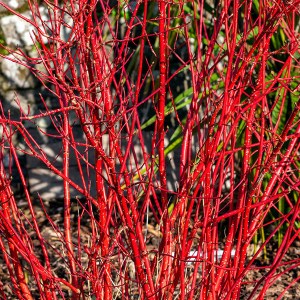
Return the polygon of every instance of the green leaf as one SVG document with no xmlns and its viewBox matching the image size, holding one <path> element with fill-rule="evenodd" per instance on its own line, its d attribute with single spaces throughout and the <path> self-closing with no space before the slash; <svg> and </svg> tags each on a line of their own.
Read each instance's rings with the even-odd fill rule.
<svg viewBox="0 0 300 300">
<path fill-rule="evenodd" d="M 288 108 L 287 110 L 288 102 L 288 98 L 287 97 L 283 97 L 284 92 L 283 89 L 278 89 L 276 94 L 275 99 L 278 99 L 276 104 L 273 110 L 272 111 L 272 121 L 274 125 L 278 122 L 278 119 L 281 119 L 279 120 L 278 129 L 278 133 L 281 133 L 285 125 L 287 118 Z"/>
<path fill-rule="evenodd" d="M 182 132 L 182 127 L 180 126 L 179 125 L 171 137 L 169 145 L 166 147 L 164 152 L 165 154 L 166 155 L 170 153 L 176 149 L 181 143 L 183 139 Z M 186 122 L 186 118 L 185 118 L 182 123 L 185 124 Z"/>
<path fill-rule="evenodd" d="M 178 110 L 184 107 L 185 107 L 191 103 L 191 99 L 193 94 L 193 89 L 191 86 L 190 88 L 186 90 L 179 95 L 174 99 L 175 109 Z M 174 107 L 172 101 L 169 101 L 165 107 L 165 112 L 164 110 L 165 117 L 173 112 L 174 112 Z M 156 115 L 154 115 L 141 126 L 141 129 L 144 129 L 156 122 Z"/>
</svg>

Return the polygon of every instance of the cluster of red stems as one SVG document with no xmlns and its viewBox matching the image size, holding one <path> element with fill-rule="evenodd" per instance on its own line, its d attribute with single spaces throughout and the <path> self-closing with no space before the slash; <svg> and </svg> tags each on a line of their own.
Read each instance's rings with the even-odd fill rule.
<svg viewBox="0 0 300 300">
<path fill-rule="evenodd" d="M 47 19 L 41 15 L 39 4 L 31 0 L 27 3 L 33 15 L 28 19 L 2 3 L 7 10 L 31 24 L 35 29 L 31 34 L 36 46 L 37 57 L 31 58 L 19 49 L 6 49 L 15 56 L 11 60 L 30 69 L 48 91 L 53 94 L 56 109 L 45 103 L 45 110 L 34 113 L 20 109 L 20 119 L 13 119 L 1 108 L 0 213 L 0 251 L 1 267 L 7 272 L 14 299 L 58 299 L 131 299 L 135 293 L 141 299 L 240 299 L 243 286 L 252 286 L 246 299 L 263 299 L 268 289 L 283 274 L 300 265 L 299 259 L 288 262 L 282 260 L 294 241 L 299 239 L 299 202 L 290 198 L 291 191 L 299 193 L 299 167 L 300 101 L 293 104 L 279 133 L 281 117 L 289 97 L 299 91 L 299 75 L 299 35 L 296 31 L 300 1 L 233 0 L 215 1 L 158 1 L 50 0 L 43 1 Z M 56 250 L 43 235 L 23 171 L 18 158 L 20 153 L 30 156 L 42 163 L 61 180 L 57 184 L 63 184 L 63 227 L 57 228 L 41 196 L 37 201 L 43 208 L 48 223 L 56 233 L 62 247 Z M 47 117 L 56 130 L 56 134 L 39 133 L 61 142 L 61 150 L 57 155 L 64 163 L 60 170 L 25 127 L 25 122 L 34 122 Z M 172 191 L 168 184 L 166 151 L 170 128 L 166 126 L 167 103 L 180 131 L 177 149 L 181 159 L 173 162 L 178 169 L 177 188 Z M 24 216 L 12 191 L 10 178 L 3 164 L 4 151 L 8 151 L 19 171 L 30 215 Z M 283 239 L 265 270 L 265 275 L 250 283 L 245 280 L 247 273 L 256 271 L 255 261 L 284 225 L 285 230 Z M 173 80 L 185 71 L 192 93 L 183 118 L 175 101 Z M 146 143 L 140 108 L 149 105 L 155 116 L 150 145 Z M 159 234 L 157 247 L 149 247 L 148 220 L 157 225 Z M 53 253 L 62 256 L 66 273 L 63 277 L 55 274 Z M 82 184 L 75 183 L 70 173 L 70 153 L 75 157 Z M 266 236 L 251 257 L 247 253 L 253 239 L 263 229 Z M 279 49 L 272 49 L 271 42 L 279 28 L 287 40 Z M 71 113 L 76 115 L 84 138 L 76 141 Z M 88 218 L 89 244 L 82 242 L 82 222 Z M 13 143 L 16 133 L 23 138 L 26 148 L 19 148 Z M 79 203 L 82 212 L 74 218 L 70 209 Z M 0 282 L 0 298 L 7 299 L 4 282 Z M 279 106 L 278 121 L 272 120 L 272 111 Z M 279 211 L 278 200 L 285 200 L 287 209 Z M 62 39 L 61 30 L 69 30 L 68 39 Z M 277 211 L 276 219 L 269 218 L 271 209 Z M 78 195 L 74 203 L 70 190 L 76 190 Z M 184 47 L 187 53 L 181 57 L 179 47 Z M 174 56 L 177 62 L 175 71 L 171 61 Z M 276 72 L 270 70 L 270 63 L 277 66 Z M 128 68 L 129 64 L 135 64 L 134 72 Z M 206 11 L 207 2 L 214 10 Z M 296 277 L 287 288 L 298 282 Z M 253 13 L 255 4 L 258 13 Z M 146 47 L 150 55 L 145 55 Z"/>
</svg>

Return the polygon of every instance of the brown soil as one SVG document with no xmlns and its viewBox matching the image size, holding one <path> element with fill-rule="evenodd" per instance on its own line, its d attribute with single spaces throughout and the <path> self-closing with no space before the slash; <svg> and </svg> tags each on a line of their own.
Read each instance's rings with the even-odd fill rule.
<svg viewBox="0 0 300 300">
<path fill-rule="evenodd" d="M 47 242 L 53 270 L 57 276 L 69 280 L 68 270 L 66 268 L 66 258 L 63 254 L 62 249 L 63 249 L 61 239 L 58 230 L 63 228 L 63 212 L 62 201 L 57 200 L 46 203 L 46 208 L 54 223 L 51 227 L 37 200 L 35 207 L 36 215 L 44 238 Z M 289 249 L 280 265 L 277 267 L 264 299 L 300 299 L 300 242 L 296 241 Z M 243 283 L 240 299 L 244 300 L 249 299 L 263 299 L 258 298 L 259 292 L 266 283 L 263 279 L 266 274 L 269 270 L 266 266 L 273 262 L 276 252 L 277 245 L 275 243 L 267 248 L 267 258 L 260 257 L 256 259 L 254 266 L 246 274 Z M 1 253 L 0 254 L 0 283 L 8 299 L 17 299 L 13 292 L 11 281 L 9 276 Z M 151 218 L 147 231 L 148 251 L 155 251 L 159 243 L 160 233 Z M 81 224 L 80 241 L 83 245 L 89 244 L 90 234 L 89 220 L 87 217 Z M 26 202 L 20 201 L 18 205 L 23 218 L 29 217 L 29 213 Z M 34 231 L 31 234 L 28 226 L 29 235 L 31 236 L 33 245 L 38 249 L 39 242 L 36 239 Z M 74 204 L 74 211 L 72 212 L 74 217 L 74 224 L 80 210 L 80 206 Z M 35 292 L 35 285 L 33 280 L 29 285 L 33 292 L 35 299 L 40 299 L 40 295 Z M 88 260 L 88 255 L 82 250 L 82 265 L 86 267 Z M 61 286 L 65 299 L 69 299 L 70 293 L 67 287 Z M 137 291 L 134 287 L 131 292 L 131 299 L 139 299 Z M 293 264 L 299 266 L 289 270 L 290 264 L 285 262 L 293 261 Z M 132 277 L 134 277 L 134 269 L 128 261 L 128 271 L 131 267 Z M 261 281 L 252 297 L 251 293 L 256 286 L 260 279 Z M 116 259 L 116 275 L 119 267 Z M 74 237 L 74 243 L 77 244 L 77 237 Z M 58 296 L 58 299 L 63 299 L 63 296 Z M 92 296 L 85 299 L 94 299 Z M 288 288 L 282 296 L 281 293 Z M 284 270 L 288 270 L 279 276 Z M 119 299 L 117 295 L 114 299 Z M 281 295 L 283 298 L 277 298 Z M 74 227 L 74 230 L 78 229 Z"/>
</svg>

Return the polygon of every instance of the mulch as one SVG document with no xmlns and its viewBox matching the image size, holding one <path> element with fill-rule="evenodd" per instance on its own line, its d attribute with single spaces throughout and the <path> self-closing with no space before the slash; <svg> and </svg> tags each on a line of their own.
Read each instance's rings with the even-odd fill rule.
<svg viewBox="0 0 300 300">
<path fill-rule="evenodd" d="M 63 203 L 61 199 L 54 199 L 56 200 L 46 202 L 45 205 L 47 212 L 53 221 L 52 226 L 44 213 L 38 200 L 34 201 L 34 206 L 38 223 L 40 226 L 43 237 L 48 244 L 49 255 L 54 273 L 60 277 L 69 280 L 68 270 L 66 269 L 67 262 L 62 241 L 63 217 Z M 289 287 L 283 294 L 281 299 L 300 299 L 300 267 L 288 269 L 292 265 L 286 262 L 292 262 L 300 264 L 300 240 L 293 243 L 286 254 L 280 266 L 276 270 L 274 278 L 267 290 L 266 294 L 263 299 L 277 299 L 286 288 Z M 267 257 L 259 256 L 255 261 L 254 266 L 247 272 L 243 282 L 240 299 L 242 300 L 251 299 L 258 299 L 259 292 L 265 284 L 264 277 L 268 271 L 266 267 L 272 263 L 276 254 L 277 244 L 275 243 L 268 245 L 267 252 Z M 14 295 L 10 277 L 9 276 L 1 252 L 0 254 L 0 281 L 8 299 L 17 299 Z M 152 251 L 157 249 L 160 238 L 160 232 L 151 217 L 147 231 L 147 239 L 148 249 Z M 88 217 L 82 219 L 80 237 L 80 241 L 82 245 L 88 245 L 91 237 L 90 221 Z M 22 219 L 29 218 L 29 212 L 26 201 L 19 200 L 18 206 Z M 77 217 L 82 210 L 81 206 L 74 203 L 72 214 L 74 223 L 74 232 L 77 232 L 76 224 Z M 30 232 L 30 225 L 27 229 L 33 245 L 37 250 L 37 255 L 42 255 L 39 253 L 39 243 L 34 232 Z M 29 285 L 36 300 L 41 296 L 37 293 L 34 280 L 29 281 Z M 88 254 L 83 250 L 81 262 L 83 266 L 87 267 L 88 261 Z M 67 287 L 61 286 L 62 291 L 65 299 L 69 299 L 70 293 Z M 132 297 L 129 299 L 139 299 L 136 287 L 132 287 Z M 259 280 L 262 280 L 255 294 L 250 298 L 251 293 Z M 128 261 L 128 268 L 132 273 L 131 277 L 134 277 L 134 268 Z M 77 236 L 74 236 L 74 243 L 77 244 Z M 276 278 L 276 274 L 283 273 L 280 277 Z M 63 299 L 63 296 L 58 296 L 58 299 Z M 114 299 L 119 299 L 117 294 Z M 91 296 L 86 299 L 93 299 Z M 116 269 L 118 268 L 116 259 Z M 115 278 L 117 278 L 117 272 Z M 289 270 L 286 272 L 282 271 Z M 294 280 L 295 282 L 291 285 Z"/>
</svg>

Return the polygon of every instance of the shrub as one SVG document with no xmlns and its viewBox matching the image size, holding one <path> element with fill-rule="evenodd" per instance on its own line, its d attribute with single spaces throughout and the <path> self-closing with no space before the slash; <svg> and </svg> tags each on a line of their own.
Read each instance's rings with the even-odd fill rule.
<svg viewBox="0 0 300 300">
<path fill-rule="evenodd" d="M 16 57 L 10 60 L 28 67 L 52 96 L 50 103 L 41 97 L 44 109 L 39 112 L 26 111 L 20 107 L 20 117 L 14 120 L 3 108 L 0 116 L 2 133 L 0 237 L 1 258 L 14 295 L 19 299 L 33 299 L 40 296 L 44 299 L 130 299 L 137 295 L 142 299 L 240 299 L 243 285 L 252 285 L 251 293 L 243 297 L 262 299 L 275 279 L 299 265 L 300 260 L 282 261 L 294 241 L 299 240 L 299 64 L 298 1 L 171 1 L 44 1 L 43 6 L 46 18 L 41 15 L 41 7 L 34 1 L 28 1 L 33 18 L 27 20 L 35 29 L 31 34 L 35 42 L 37 57 L 30 57 L 20 49 L 5 49 Z M 57 221 L 42 197 L 32 199 L 19 159 L 20 153 L 42 163 L 61 179 L 57 184 L 62 186 L 63 213 Z M 4 151 L 8 151 L 11 165 L 14 159 L 23 186 L 28 214 L 24 210 L 12 192 L 9 172 L 4 166 Z M 279 240 L 276 252 L 265 266 L 264 276 L 249 284 L 245 277 L 257 267 L 257 257 L 266 249 L 275 249 L 274 240 Z M 52 160 L 27 128 L 29 123 L 35 127 L 38 133 L 58 142 L 61 148 Z M 49 133 L 36 126 L 39 119 L 49 120 L 53 130 Z M 78 184 L 70 170 L 70 162 L 74 162 L 81 179 Z M 20 148 L 13 142 L 16 134 L 24 140 L 25 148 Z M 46 238 L 45 227 L 53 233 L 59 245 Z M 39 222 L 37 207 L 44 212 L 45 222 Z M 251 256 L 248 250 L 255 240 L 258 245 Z M 2 3 L 5 8 L 21 18 L 25 18 Z M 1 297 L 6 298 L 6 290 L 0 285 Z M 175 179 L 170 177 L 169 170 L 173 165 Z M 176 153 L 180 153 L 180 158 L 169 161 Z M 58 261 L 64 270 L 59 272 Z"/>
</svg>

